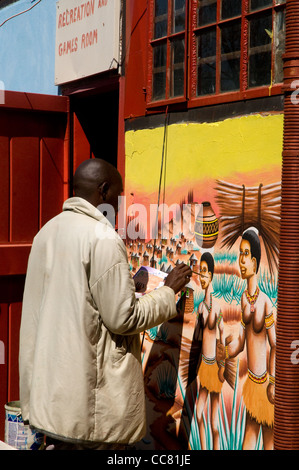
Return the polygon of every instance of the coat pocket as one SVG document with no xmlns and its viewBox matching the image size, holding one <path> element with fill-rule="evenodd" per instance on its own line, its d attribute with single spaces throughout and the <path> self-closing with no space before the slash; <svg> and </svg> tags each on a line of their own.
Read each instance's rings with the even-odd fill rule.
<svg viewBox="0 0 299 470">
<path fill-rule="evenodd" d="M 133 340 L 134 336 L 126 336 L 114 335 L 112 339 L 114 344 L 114 346 L 112 354 L 112 362 L 114 363 L 119 361 L 126 356 L 127 353 L 130 352 L 130 346 Z"/>
<path fill-rule="evenodd" d="M 126 355 L 128 348 L 126 337 L 121 336 L 117 335 L 114 335 L 112 339 L 113 343 L 112 353 L 111 358 L 113 363 L 115 363 L 121 360 Z"/>
</svg>

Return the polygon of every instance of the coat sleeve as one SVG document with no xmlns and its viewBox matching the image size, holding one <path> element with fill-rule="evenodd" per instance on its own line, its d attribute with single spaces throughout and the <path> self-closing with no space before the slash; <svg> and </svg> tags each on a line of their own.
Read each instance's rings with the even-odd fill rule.
<svg viewBox="0 0 299 470">
<path fill-rule="evenodd" d="M 91 292 L 100 314 L 102 320 L 107 329 L 115 334 L 126 335 L 136 334 L 160 324 L 177 315 L 176 307 L 175 294 L 173 290 L 167 286 L 161 287 L 145 295 L 138 299 L 135 298 L 135 285 L 130 272 L 126 252 L 122 246 L 123 242 L 116 242 L 118 252 L 117 261 L 96 280 L 91 287 Z"/>
</svg>

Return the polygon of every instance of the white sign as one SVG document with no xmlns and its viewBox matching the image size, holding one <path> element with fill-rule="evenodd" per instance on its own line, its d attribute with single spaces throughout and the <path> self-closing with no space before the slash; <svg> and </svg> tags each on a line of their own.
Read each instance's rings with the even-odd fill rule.
<svg viewBox="0 0 299 470">
<path fill-rule="evenodd" d="M 119 57 L 120 0 L 61 0 L 57 2 L 56 31 L 55 70 L 55 84 L 58 85 L 105 71 L 117 68 Z"/>
</svg>

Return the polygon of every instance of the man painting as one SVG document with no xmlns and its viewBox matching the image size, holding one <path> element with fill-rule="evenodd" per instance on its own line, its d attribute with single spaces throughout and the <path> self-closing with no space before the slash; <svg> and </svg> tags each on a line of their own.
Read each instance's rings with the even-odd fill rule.
<svg viewBox="0 0 299 470">
<path fill-rule="evenodd" d="M 117 213 L 119 196 L 123 190 L 122 178 L 116 168 L 106 161 L 98 159 L 88 159 L 77 168 L 74 177 L 74 196 L 64 202 L 63 211 L 44 225 L 34 239 L 29 258 L 23 302 L 20 336 L 20 399 L 23 419 L 46 435 L 46 442 L 57 450 L 124 450 L 139 441 L 146 432 L 144 385 L 141 362 L 140 333 L 177 316 L 175 295 L 189 282 L 192 274 L 190 267 L 182 264 L 174 268 L 166 278 L 163 286 L 140 298 L 135 298 L 135 285 L 130 272 L 125 245 L 100 208 L 107 205 Z"/>
</svg>

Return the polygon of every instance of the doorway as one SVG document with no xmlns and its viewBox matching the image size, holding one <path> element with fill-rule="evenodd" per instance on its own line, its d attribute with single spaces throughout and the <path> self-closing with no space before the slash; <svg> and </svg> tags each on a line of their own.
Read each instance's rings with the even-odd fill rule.
<svg viewBox="0 0 299 470">
<path fill-rule="evenodd" d="M 80 125 L 85 135 L 89 145 L 87 145 L 85 158 L 100 158 L 108 161 L 115 166 L 117 166 L 118 134 L 118 118 L 119 96 L 118 89 L 112 91 L 89 95 L 90 96 L 80 96 L 72 97 L 71 102 L 71 108 L 76 117 L 74 121 L 74 126 Z M 74 127 L 74 140 L 73 144 L 75 149 L 76 145 L 82 145 L 82 141 L 78 143 L 78 133 Z"/>
</svg>

